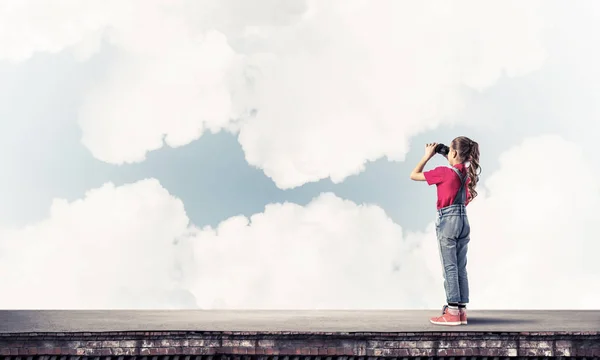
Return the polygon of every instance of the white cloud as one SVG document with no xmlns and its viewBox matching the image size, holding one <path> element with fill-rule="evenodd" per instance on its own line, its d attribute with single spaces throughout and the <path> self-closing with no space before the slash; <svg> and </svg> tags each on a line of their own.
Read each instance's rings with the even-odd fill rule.
<svg viewBox="0 0 600 360">
<path fill-rule="evenodd" d="M 109 184 L 89 192 L 84 199 L 70 203 L 60 200 L 54 202 L 48 220 L 24 228 L 0 233 L 0 287 L 6 292 L 23 296 L 0 298 L 0 308 L 181 308 L 197 306 L 202 308 L 323 309 L 401 309 L 438 308 L 445 300 L 433 221 L 424 232 L 406 233 L 376 205 L 359 205 L 328 193 L 322 194 L 305 206 L 289 203 L 267 205 L 264 211 L 248 218 L 241 216 L 229 218 L 216 227 L 199 229 L 189 226 L 182 202 L 173 197 L 154 180 L 146 180 L 116 188 Z M 599 215 L 594 209 L 600 200 L 600 175 L 585 158 L 580 147 L 557 136 L 542 136 L 529 139 L 503 154 L 499 171 L 485 176 L 478 199 L 469 207 L 472 235 L 469 253 L 469 271 L 472 309 L 594 309 L 600 302 L 600 273 L 595 260 L 600 248 L 595 236 Z M 52 292 L 53 296 L 38 296 Z"/>
<path fill-rule="evenodd" d="M 186 272 L 188 250 L 184 241 L 174 246 L 174 241 L 184 235 L 189 222 L 181 201 L 169 195 L 156 180 L 144 180 L 134 184 L 118 187 L 108 184 L 88 192 L 85 198 L 71 203 L 58 199 L 53 202 L 49 217 L 45 220 L 22 229 L 0 229 L 0 285 L 3 294 L 13 294 L 13 296 L 2 296 L 0 308 L 49 308 L 53 309 L 191 307 L 195 306 L 195 299 L 182 285 L 182 272 Z"/>
<path fill-rule="evenodd" d="M 147 152 L 163 147 L 163 138 L 169 146 L 182 146 L 200 137 L 204 131 L 239 131 L 239 139 L 249 163 L 260 168 L 282 189 L 329 177 L 336 183 L 363 170 L 365 163 L 385 156 L 400 161 L 408 150 L 410 136 L 438 126 L 462 106 L 461 86 L 483 89 L 492 85 L 504 71 L 510 76 L 523 75 L 542 66 L 545 55 L 539 40 L 544 27 L 537 2 L 501 1 L 422 2 L 372 1 L 356 0 L 343 3 L 328 1 L 256 2 L 207 0 L 199 2 L 153 0 L 141 2 L 64 2 L 60 7 L 49 1 L 36 8 L 11 2 L 10 22 L 0 21 L 0 33 L 12 34 L 2 40 L 1 58 L 23 60 L 37 51 L 56 52 L 71 47 L 82 59 L 96 52 L 102 38 L 117 50 L 107 78 L 87 93 L 79 117 L 84 143 L 97 159 L 116 164 L 143 161 Z M 37 9 L 44 9 L 45 21 L 38 24 Z M 27 31 L 14 32 L 19 25 Z M 247 115 L 256 109 L 255 117 Z"/>
<path fill-rule="evenodd" d="M 594 161 L 587 158 L 580 145 L 566 141 L 555 134 L 526 139 L 522 144 L 502 154 L 500 169 L 489 176 L 485 184 L 485 194 L 471 205 L 472 236 L 471 275 L 478 295 L 473 299 L 488 308 L 582 308 L 595 309 L 600 303 L 600 269 L 595 258 L 600 251 L 596 230 L 600 215 L 595 209 L 600 200 L 600 175 Z"/>
<path fill-rule="evenodd" d="M 341 182 L 349 175 L 362 171 L 366 162 L 385 156 L 393 160 L 403 160 L 412 135 L 438 127 L 463 106 L 461 86 L 483 89 L 494 84 L 504 70 L 511 76 L 527 73 L 542 66 L 545 54 L 539 41 L 543 27 L 536 2 L 392 2 L 380 1 L 354 2 L 352 6 L 333 6 L 332 2 L 314 1 L 309 15 L 301 22 L 289 27 L 285 31 L 261 33 L 266 50 L 249 58 L 250 62 L 265 71 L 258 78 L 250 96 L 258 111 L 257 117 L 242 125 L 239 138 L 248 162 L 261 168 L 281 188 L 290 188 L 329 177 L 335 182 Z"/>
<path fill-rule="evenodd" d="M 21 296 L 0 298 L 0 308 L 80 309 L 85 308 L 150 308 L 231 307 L 246 308 L 335 307 L 421 307 L 425 304 L 437 305 L 427 280 L 430 276 L 413 237 L 403 238 L 402 228 L 394 224 L 378 206 L 360 206 L 328 194 L 322 194 L 306 207 L 288 203 L 268 205 L 264 213 L 252 215 L 250 225 L 245 217 L 234 217 L 222 222 L 216 230 L 189 228 L 182 202 L 168 194 L 155 179 L 117 187 L 108 184 L 88 192 L 85 198 L 71 203 L 61 200 L 54 200 L 48 219 L 21 229 L 0 229 L 0 286 L 4 292 Z M 40 297 L 40 292 L 54 295 Z"/>
<path fill-rule="evenodd" d="M 345 309 L 354 308 L 417 308 L 437 305 L 435 294 L 437 289 L 429 285 L 433 279 L 426 266 L 419 236 L 405 236 L 399 225 L 393 223 L 379 207 L 372 205 L 358 205 L 325 192 L 305 207 L 289 203 L 268 205 L 263 213 L 255 214 L 251 218 L 233 217 L 223 222 L 215 229 L 207 228 L 197 233 L 194 247 L 198 270 L 192 291 L 196 296 L 201 307 L 272 309 L 323 308 Z M 429 257 L 437 260 L 437 252 L 432 252 Z"/>
<path fill-rule="evenodd" d="M 115 13 L 120 12 L 127 7 L 124 3 L 112 0 L 101 1 L 87 0 L 42 1 L 26 0 L 13 1 L 9 0 L 0 2 L 0 56 L 0 60 L 7 60 L 13 62 L 18 62 L 26 60 L 38 52 L 58 53 L 66 48 L 71 48 L 82 60 L 87 58 L 99 49 L 99 36 L 111 22 Z"/>
<path fill-rule="evenodd" d="M 171 37 L 164 39 L 165 45 L 140 49 L 140 54 L 124 53 L 122 59 L 114 65 L 108 79 L 89 92 L 81 109 L 79 121 L 83 134 L 82 142 L 97 159 L 112 163 L 136 162 L 144 160 L 147 152 L 163 147 L 163 141 L 173 147 L 185 145 L 200 137 L 204 130 L 217 131 L 227 126 L 232 109 L 229 91 L 224 79 L 235 57 L 224 36 L 218 32 L 209 32 L 200 39 L 193 39 L 185 34 L 185 29 L 176 28 L 172 32 L 180 31 L 178 43 L 171 43 Z M 136 42 L 135 37 L 126 41 Z"/>
</svg>

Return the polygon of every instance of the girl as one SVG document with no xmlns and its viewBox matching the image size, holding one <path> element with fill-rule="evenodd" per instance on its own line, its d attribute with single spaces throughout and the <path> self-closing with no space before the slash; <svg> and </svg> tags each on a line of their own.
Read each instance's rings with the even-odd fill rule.
<svg viewBox="0 0 600 360">
<path fill-rule="evenodd" d="M 469 301 L 469 290 L 466 266 L 467 262 L 467 250 L 470 239 L 470 227 L 466 211 L 466 205 L 472 201 L 477 195 L 475 188 L 479 178 L 480 169 L 479 162 L 479 144 L 466 137 L 462 136 L 456 138 L 451 142 L 449 153 L 445 156 L 448 160 L 450 167 L 441 166 L 429 171 L 423 172 L 424 165 L 434 156 L 437 143 L 427 144 L 425 150 L 425 155 L 410 175 L 411 179 L 417 181 L 427 181 L 428 185 L 437 185 L 437 209 L 436 230 L 442 266 L 447 304 L 443 306 L 442 316 L 429 319 L 433 324 L 444 325 L 454 325 L 467 324 L 466 305 Z"/>
</svg>

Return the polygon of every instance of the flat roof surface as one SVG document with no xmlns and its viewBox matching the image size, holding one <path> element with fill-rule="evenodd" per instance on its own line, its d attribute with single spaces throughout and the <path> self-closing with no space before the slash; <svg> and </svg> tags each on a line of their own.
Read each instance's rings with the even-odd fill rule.
<svg viewBox="0 0 600 360">
<path fill-rule="evenodd" d="M 505 332 L 600 331 L 600 310 L 522 310 L 518 311 L 490 310 L 478 310 L 468 311 L 468 325 L 454 326 L 437 326 L 429 323 L 429 317 L 441 315 L 441 310 L 299 310 L 166 310 L 162 311 L 148 310 L 101 310 L 95 311 L 85 310 L 0 310 L 0 333 L 45 332 L 96 332 L 119 331 L 247 331 L 342 332 L 444 332 L 448 331 Z"/>
</svg>

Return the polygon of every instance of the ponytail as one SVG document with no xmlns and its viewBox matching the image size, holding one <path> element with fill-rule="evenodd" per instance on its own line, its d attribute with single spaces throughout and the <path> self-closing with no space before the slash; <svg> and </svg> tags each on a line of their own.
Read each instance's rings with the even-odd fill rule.
<svg viewBox="0 0 600 360">
<path fill-rule="evenodd" d="M 480 155 L 478 143 L 464 136 L 456 137 L 452 142 L 452 148 L 456 150 L 460 159 L 464 162 L 470 162 L 467 171 L 470 180 L 468 184 L 469 195 L 468 200 L 470 203 L 477 195 L 476 186 L 479 180 L 479 175 L 481 171 L 479 160 L 479 155 Z"/>
<path fill-rule="evenodd" d="M 469 202 L 471 202 L 478 194 L 476 190 L 476 186 L 479 180 L 479 175 L 481 172 L 481 168 L 479 162 L 479 146 L 477 142 L 471 141 L 471 148 L 469 154 L 469 160 L 470 164 L 468 168 L 468 173 L 470 180 L 468 185 L 469 193 Z"/>
</svg>

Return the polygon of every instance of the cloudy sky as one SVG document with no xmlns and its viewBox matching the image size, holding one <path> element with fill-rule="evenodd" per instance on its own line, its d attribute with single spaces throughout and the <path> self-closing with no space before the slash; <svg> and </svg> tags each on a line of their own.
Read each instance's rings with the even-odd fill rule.
<svg viewBox="0 0 600 360">
<path fill-rule="evenodd" d="M 290 309 L 438 309 L 445 300 L 435 233 L 435 189 L 409 180 L 409 173 L 423 153 L 424 142 L 447 142 L 462 134 L 480 142 L 482 170 L 479 196 L 469 207 L 472 234 L 468 265 L 471 287 L 471 309 L 597 309 L 600 304 L 599 236 L 600 170 L 599 152 L 600 114 L 600 3 L 593 1 L 524 1 L 212 0 L 28 0 L 0 0 L 0 289 L 0 308 L 107 309 L 187 308 Z M 427 168 L 445 163 L 436 157 Z"/>
</svg>

